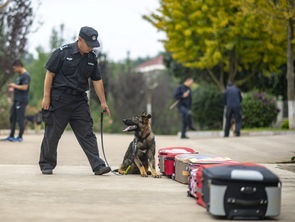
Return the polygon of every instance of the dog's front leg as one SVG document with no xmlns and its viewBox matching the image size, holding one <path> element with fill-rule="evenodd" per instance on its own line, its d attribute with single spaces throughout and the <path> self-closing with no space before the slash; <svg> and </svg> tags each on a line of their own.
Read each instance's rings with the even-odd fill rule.
<svg viewBox="0 0 295 222">
<path fill-rule="evenodd" d="M 140 160 L 136 157 L 135 157 L 134 161 L 139 170 L 142 177 L 148 177 L 147 173 L 143 165 Z"/>
<path fill-rule="evenodd" d="M 155 168 L 155 160 L 154 155 L 155 155 L 153 151 L 151 150 L 149 150 L 147 156 L 148 154 L 148 164 L 151 171 L 152 176 L 155 178 L 159 178 L 161 177 L 160 174 L 158 174 Z"/>
</svg>

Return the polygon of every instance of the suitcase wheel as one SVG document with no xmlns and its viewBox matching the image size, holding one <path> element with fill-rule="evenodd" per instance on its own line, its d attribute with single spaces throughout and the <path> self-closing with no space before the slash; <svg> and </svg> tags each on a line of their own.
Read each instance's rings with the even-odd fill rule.
<svg viewBox="0 0 295 222">
<path fill-rule="evenodd" d="M 175 174 L 172 174 L 171 177 L 171 179 L 175 180 Z"/>
</svg>

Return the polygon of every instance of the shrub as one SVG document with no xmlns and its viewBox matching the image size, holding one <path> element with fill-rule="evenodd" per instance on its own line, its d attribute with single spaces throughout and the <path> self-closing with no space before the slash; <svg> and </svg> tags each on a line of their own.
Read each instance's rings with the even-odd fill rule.
<svg viewBox="0 0 295 222">
<path fill-rule="evenodd" d="M 9 124 L 10 108 L 11 104 L 8 99 L 6 95 L 4 96 L 0 96 L 0 129 L 7 129 L 9 128 Z"/>
<path fill-rule="evenodd" d="M 193 91 L 193 109 L 192 107 L 194 121 L 196 121 L 198 125 L 201 129 L 221 129 L 222 127 L 223 113 L 224 109 L 223 100 L 223 94 L 216 88 L 215 87 L 206 85 L 202 85 L 197 88 Z"/>
<path fill-rule="evenodd" d="M 284 129 L 289 129 L 289 121 L 288 120 L 284 120 L 281 125 L 281 128 Z"/>
<path fill-rule="evenodd" d="M 261 93 L 253 93 L 255 94 L 250 94 L 246 95 L 243 99 L 242 105 L 243 123 L 243 127 L 247 128 L 264 127 L 270 127 L 277 117 L 277 115 L 279 111 L 277 108 L 276 104 L 275 99 L 265 94 Z"/>
</svg>

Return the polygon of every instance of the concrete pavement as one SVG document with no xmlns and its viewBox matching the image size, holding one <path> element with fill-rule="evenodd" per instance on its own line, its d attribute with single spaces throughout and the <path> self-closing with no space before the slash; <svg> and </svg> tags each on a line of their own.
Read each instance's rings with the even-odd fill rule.
<svg viewBox="0 0 295 222">
<path fill-rule="evenodd" d="M 93 176 L 87 160 L 72 133 L 66 132 L 61 139 L 58 151 L 58 165 L 53 175 L 41 175 L 37 164 L 42 135 L 27 135 L 23 143 L 0 142 L 0 221 L 94 221 L 211 221 L 216 221 L 216 219 L 208 215 L 206 210 L 195 204 L 193 199 L 186 196 L 187 187 L 164 177 L 160 179 L 148 178 L 142 178 L 136 175 L 118 176 L 111 174 L 104 176 Z M 274 164 L 274 162 L 289 160 L 295 151 L 295 141 L 293 135 L 280 136 L 274 136 L 230 138 L 202 138 L 186 140 L 181 140 L 174 136 L 156 136 L 157 148 L 173 146 L 189 146 L 200 152 L 227 156 L 239 161 L 248 161 L 266 164 L 266 166 L 279 175 L 283 182 L 282 209 L 282 214 L 278 219 L 282 221 L 294 221 L 295 197 L 295 180 L 294 165 Z M 133 135 L 105 135 L 105 144 L 107 156 L 112 166 L 117 167 L 120 163 L 129 143 L 132 139 Z"/>
</svg>

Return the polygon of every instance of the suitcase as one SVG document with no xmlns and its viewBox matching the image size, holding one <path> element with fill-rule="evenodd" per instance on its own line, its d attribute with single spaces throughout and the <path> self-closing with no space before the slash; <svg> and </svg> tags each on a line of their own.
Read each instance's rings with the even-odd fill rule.
<svg viewBox="0 0 295 222">
<path fill-rule="evenodd" d="M 196 177 L 197 175 L 197 171 L 199 167 L 195 165 L 189 165 L 189 172 L 190 172 L 188 184 L 188 190 L 187 192 L 188 196 L 192 197 L 197 198 L 196 194 L 197 192 L 197 181 Z"/>
<path fill-rule="evenodd" d="M 201 173 L 203 178 L 202 196 L 207 210 L 211 215 L 218 216 L 225 216 L 230 219 L 263 219 L 265 216 L 272 217 L 280 215 L 281 195 L 281 183 L 279 178 L 268 169 L 258 164 L 244 163 L 246 164 L 222 164 L 218 165 L 204 166 Z"/>
<path fill-rule="evenodd" d="M 222 161 L 215 161 L 210 159 L 204 160 L 200 159 L 198 162 L 190 163 L 188 167 L 189 174 L 188 183 L 188 193 L 187 191 L 188 196 L 192 197 L 197 198 L 197 190 L 198 186 L 197 181 L 197 172 L 200 166 L 201 167 L 203 165 L 222 164 L 229 163 L 237 163 L 237 162 L 232 160 Z"/>
<path fill-rule="evenodd" d="M 159 166 L 158 164 L 161 173 L 164 175 L 172 176 L 174 173 L 175 172 L 174 167 L 174 160 L 175 156 L 180 154 L 197 153 L 196 151 L 190 148 L 186 147 L 172 147 L 168 148 L 163 148 L 159 149 L 158 154 L 159 162 Z"/>
<path fill-rule="evenodd" d="M 227 161 L 232 159 L 225 157 L 219 157 L 211 155 L 205 154 L 184 154 L 182 155 L 177 155 L 175 158 L 175 180 L 181 183 L 188 184 L 189 176 L 189 164 L 200 163 L 198 162 L 217 161 Z"/>
</svg>

